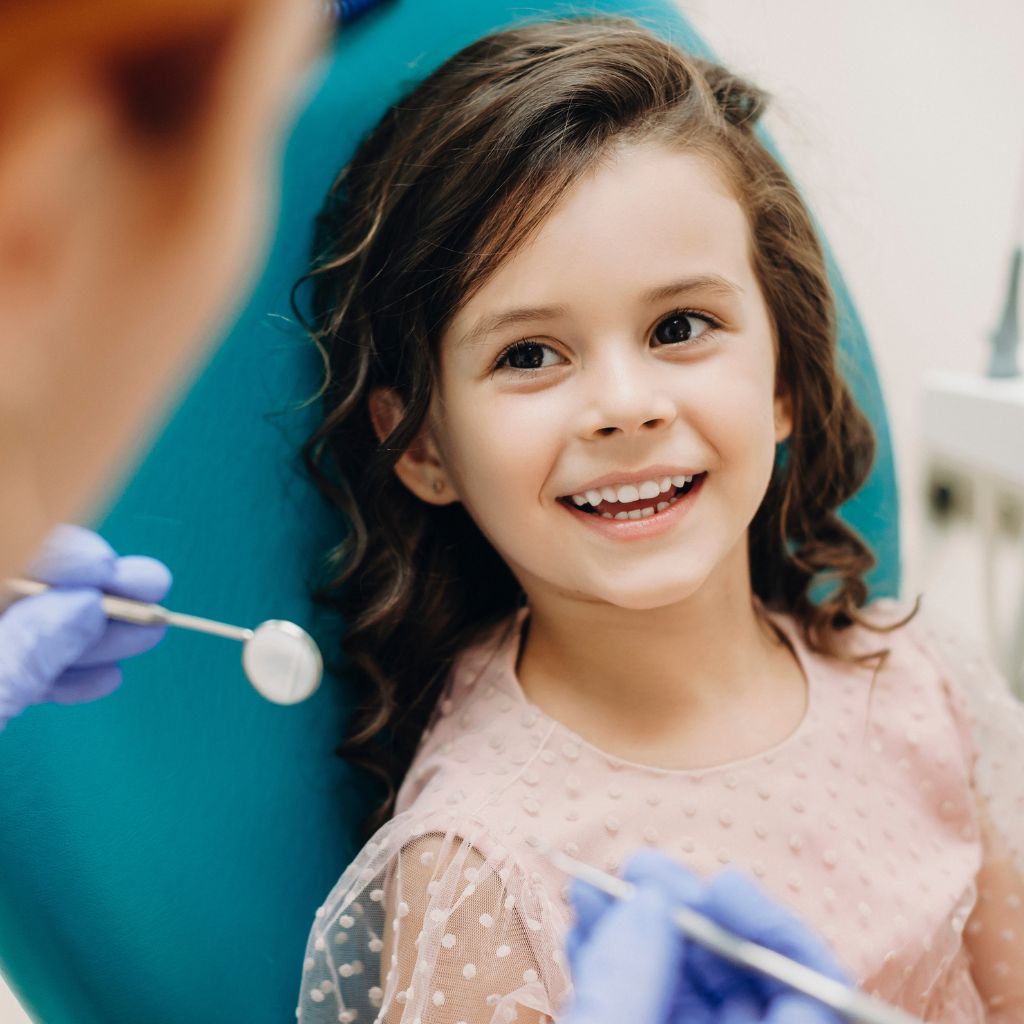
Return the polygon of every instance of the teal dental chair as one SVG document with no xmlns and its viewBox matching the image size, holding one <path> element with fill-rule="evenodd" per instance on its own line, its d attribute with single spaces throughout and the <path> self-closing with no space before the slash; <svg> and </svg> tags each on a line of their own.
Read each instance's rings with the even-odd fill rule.
<svg viewBox="0 0 1024 1024">
<path fill-rule="evenodd" d="M 359 846 L 357 824 L 369 803 L 364 781 L 332 754 L 347 719 L 346 681 L 329 676 L 313 699 L 291 708 L 270 704 L 256 694 L 243 677 L 236 643 L 173 632 L 155 653 L 128 663 L 122 688 L 107 699 L 73 708 L 42 704 L 11 723 L 0 739 L 0 969 L 30 1015 L 46 1024 L 277 1024 L 293 1019 L 306 937 L 316 909 Z M 318 384 L 319 362 L 289 317 L 288 290 L 305 266 L 314 214 L 327 187 L 359 138 L 404 89 L 470 40 L 512 21 L 566 11 L 547 0 L 520 6 L 506 0 L 393 0 L 341 33 L 326 73 L 295 126 L 284 164 L 283 206 L 268 268 L 236 326 L 200 376 L 98 527 L 119 551 L 161 557 L 176 573 L 169 607 L 248 626 L 270 618 L 289 618 L 314 631 L 330 654 L 339 632 L 315 617 L 308 592 L 318 556 L 342 534 L 300 472 L 296 451 L 316 420 L 315 408 L 296 408 Z M 873 596 L 897 596 L 899 575 L 897 496 L 885 409 L 863 330 L 835 263 L 829 264 L 838 299 L 845 372 L 877 432 L 880 450 L 869 484 L 844 508 L 844 517 L 870 541 L 880 560 L 871 580 Z M 631 14 L 697 54 L 714 57 L 668 0 L 592 2 L 587 10 Z"/>
</svg>

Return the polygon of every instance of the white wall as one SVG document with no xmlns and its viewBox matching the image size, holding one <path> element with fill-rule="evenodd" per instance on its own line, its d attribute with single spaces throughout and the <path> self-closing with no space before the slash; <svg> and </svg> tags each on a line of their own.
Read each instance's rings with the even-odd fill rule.
<svg viewBox="0 0 1024 1024">
<path fill-rule="evenodd" d="M 888 402 L 902 490 L 906 594 L 924 588 L 952 607 L 960 601 L 965 618 L 976 626 L 976 605 L 967 589 L 938 572 L 935 552 L 922 550 L 919 434 L 921 373 L 926 366 L 978 371 L 984 364 L 984 339 L 995 324 L 1005 282 L 1010 231 L 1024 155 L 1024 4 L 1011 0 L 680 0 L 681 6 L 723 61 L 749 76 L 776 97 L 766 123 L 827 234 L 868 332 Z M 0 1024 L 22 1024 L 27 1020 L 0 984 Z"/>
</svg>

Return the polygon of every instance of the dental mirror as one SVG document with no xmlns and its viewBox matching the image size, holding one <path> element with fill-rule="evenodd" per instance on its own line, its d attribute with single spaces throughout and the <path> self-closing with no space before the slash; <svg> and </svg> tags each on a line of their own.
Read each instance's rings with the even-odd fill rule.
<svg viewBox="0 0 1024 1024">
<path fill-rule="evenodd" d="M 282 705 L 296 704 L 308 698 L 318 689 L 322 678 L 323 662 L 318 646 L 307 632 L 292 622 L 281 620 L 267 620 L 252 630 L 172 611 L 159 605 L 105 595 L 100 603 L 109 618 L 141 625 L 166 625 L 238 640 L 243 644 L 242 657 L 243 670 L 255 690 L 268 701 Z M 32 596 L 48 591 L 52 587 L 38 581 L 14 578 L 2 581 L 2 589 L 16 598 Z"/>
<path fill-rule="evenodd" d="M 285 705 L 302 702 L 318 688 L 322 675 L 322 658 L 317 645 L 306 631 L 292 622 L 281 620 L 268 620 L 258 626 L 243 646 L 242 659 L 243 669 L 254 688 L 269 701 Z"/>
</svg>

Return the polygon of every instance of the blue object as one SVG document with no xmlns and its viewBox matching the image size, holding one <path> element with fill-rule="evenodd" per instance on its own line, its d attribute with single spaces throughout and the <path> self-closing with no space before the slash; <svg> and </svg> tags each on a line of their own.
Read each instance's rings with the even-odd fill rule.
<svg viewBox="0 0 1024 1024">
<path fill-rule="evenodd" d="M 641 850 L 628 860 L 622 876 L 638 888 L 633 899 L 620 903 L 577 878 L 572 881 L 571 897 L 577 918 L 566 942 L 577 996 L 563 1024 L 615 1024 L 628 1020 L 650 1024 L 714 1024 L 723 1020 L 771 1021 L 775 1024 L 840 1024 L 840 1017 L 825 1005 L 759 973 L 731 964 L 698 944 L 684 938 L 669 911 L 684 904 L 741 937 L 757 943 L 846 985 L 852 984 L 822 941 L 794 915 L 778 904 L 744 874 L 728 867 L 709 882 L 655 850 Z"/>
<path fill-rule="evenodd" d="M 102 593 L 144 601 L 161 601 L 172 582 L 166 566 L 148 557 L 119 557 L 99 535 L 81 527 L 64 524 L 55 528 L 27 572 L 32 579 L 55 587 L 50 591 L 18 601 L 0 614 L 0 731 L 15 717 L 38 703 L 79 704 L 110 695 L 122 682 L 121 661 L 152 649 L 163 637 L 166 628 L 141 626 L 108 620 L 101 605 Z"/>
<path fill-rule="evenodd" d="M 381 4 L 385 0 L 333 0 L 332 7 L 335 16 L 338 22 L 343 25 L 349 25 L 357 18 Z"/>
<path fill-rule="evenodd" d="M 306 938 L 316 910 L 358 847 L 356 824 L 372 802 L 356 775 L 332 753 L 343 733 L 348 696 L 343 685 L 329 678 L 308 703 L 279 708 L 261 699 L 242 677 L 237 644 L 173 632 L 155 653 L 129 665 L 118 693 L 74 709 L 40 706 L 11 723 L 0 739 L 0 965 L 22 1003 L 45 1024 L 219 1024 L 224 1021 L 269 1024 L 293 1019 Z M 299 468 L 297 449 L 316 421 L 316 410 L 297 408 L 319 384 L 320 361 L 290 319 L 288 292 L 306 265 L 314 214 L 341 164 L 388 104 L 452 53 L 487 32 L 519 19 L 565 13 L 565 4 L 542 0 L 524 6 L 505 0 L 402 0 L 381 7 L 339 34 L 334 58 L 295 128 L 285 161 L 283 203 L 270 264 L 236 327 L 203 371 L 100 527 L 118 550 L 146 551 L 175 570 L 174 605 L 218 620 L 249 624 L 282 617 L 306 627 L 332 651 L 331 624 L 315 617 L 308 586 L 318 559 L 339 532 Z M 844 508 L 844 516 L 873 544 L 881 563 L 871 579 L 875 596 L 896 595 L 898 587 L 897 497 L 885 410 L 864 332 L 830 253 L 831 278 L 838 300 L 843 364 L 858 399 L 876 427 L 880 454 L 868 485 Z M 713 57 L 670 0 L 598 0 L 587 11 L 631 14 L 695 53 Z"/>
</svg>

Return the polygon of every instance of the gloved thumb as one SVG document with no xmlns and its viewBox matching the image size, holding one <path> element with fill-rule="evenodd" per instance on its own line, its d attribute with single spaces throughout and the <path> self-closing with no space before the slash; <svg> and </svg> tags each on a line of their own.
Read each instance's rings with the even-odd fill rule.
<svg viewBox="0 0 1024 1024">
<path fill-rule="evenodd" d="M 18 601 L 0 615 L 0 682 L 10 699 L 19 705 L 18 710 L 44 699 L 54 680 L 102 637 L 107 621 L 101 603 L 101 593 L 90 588 L 54 590 Z"/>
<path fill-rule="evenodd" d="M 594 924 L 586 940 L 577 951 L 574 964 L 574 1000 L 564 1024 L 610 1024 L 628 1020 L 642 1021 L 646 1024 L 664 1024 L 681 974 L 684 949 L 682 937 L 672 920 L 662 892 L 652 886 L 638 885 L 632 898 L 613 904 Z"/>
</svg>

